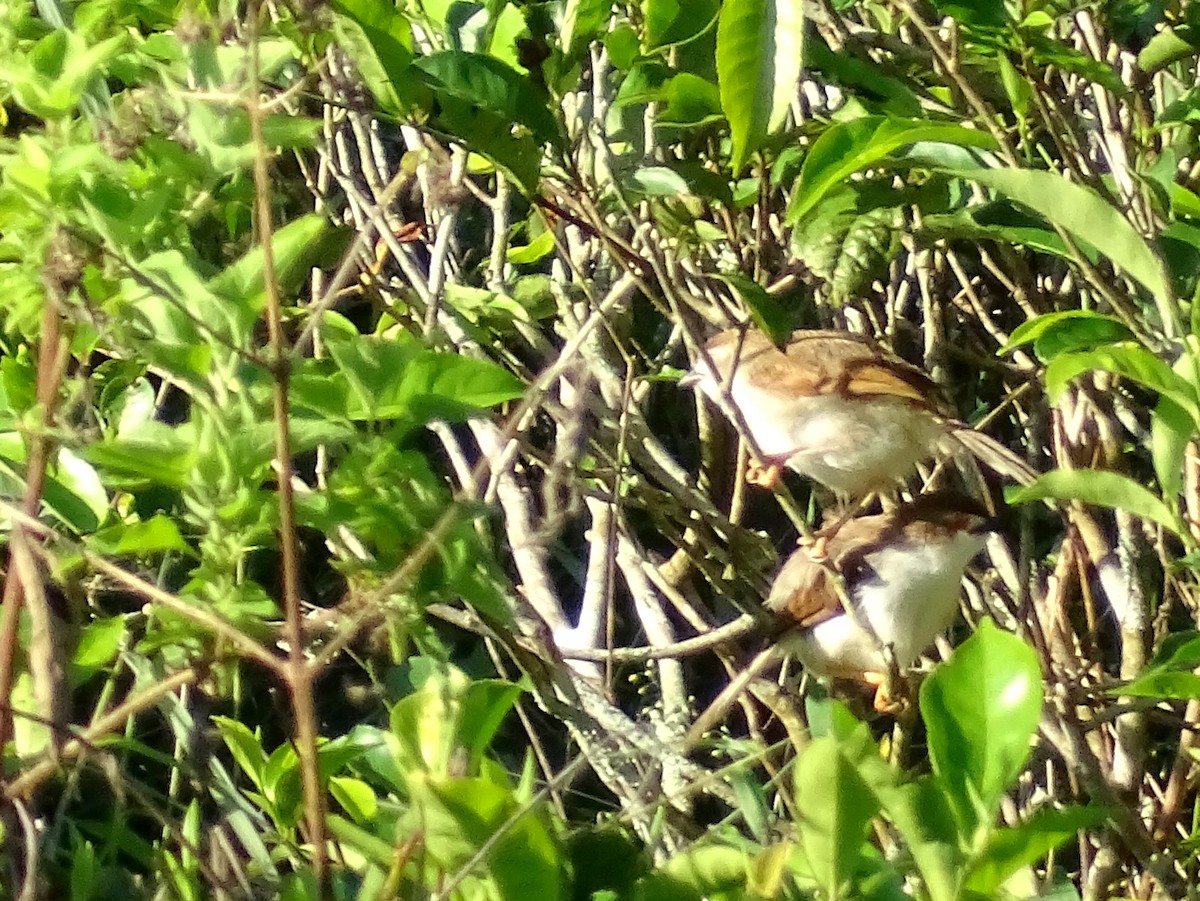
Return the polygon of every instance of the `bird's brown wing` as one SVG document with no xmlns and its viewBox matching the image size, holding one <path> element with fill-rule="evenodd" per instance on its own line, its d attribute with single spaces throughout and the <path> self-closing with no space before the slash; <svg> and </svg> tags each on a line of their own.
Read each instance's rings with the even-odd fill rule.
<svg viewBox="0 0 1200 901">
<path fill-rule="evenodd" d="M 775 582 L 767 602 L 769 608 L 781 616 L 801 627 L 812 627 L 842 613 L 843 607 L 829 571 L 809 558 L 807 549 L 802 548 L 793 554 Z"/>
<path fill-rule="evenodd" d="M 783 352 L 765 359 L 759 365 L 757 380 L 803 396 L 822 396 L 836 393 L 846 397 L 892 397 L 927 406 L 937 395 L 936 386 L 921 370 L 884 352 L 869 338 L 840 331 L 795 331 Z"/>
<path fill-rule="evenodd" d="M 769 608 L 802 627 L 812 627 L 844 612 L 833 570 L 849 572 L 855 560 L 861 558 L 892 538 L 899 521 L 895 513 L 856 518 L 844 524 L 832 535 L 825 533 L 828 559 L 825 563 L 814 561 L 808 548 L 800 548 L 788 559 L 776 578 L 767 601 Z"/>
</svg>

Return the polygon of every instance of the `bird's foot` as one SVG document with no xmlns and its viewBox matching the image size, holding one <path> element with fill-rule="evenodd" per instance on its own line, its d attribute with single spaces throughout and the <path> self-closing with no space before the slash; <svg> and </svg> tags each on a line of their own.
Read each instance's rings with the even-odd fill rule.
<svg viewBox="0 0 1200 901">
<path fill-rule="evenodd" d="M 864 682 L 876 689 L 873 702 L 873 708 L 877 713 L 887 716 L 896 717 L 906 712 L 911 707 L 911 700 L 903 693 L 899 692 L 893 696 L 893 689 L 899 686 L 890 684 L 895 680 L 889 679 L 887 674 L 875 672 L 864 672 L 862 678 Z"/>
<path fill-rule="evenodd" d="M 770 464 L 764 465 L 757 461 L 751 460 L 747 466 L 746 477 L 746 483 L 770 490 L 778 484 L 783 468 L 778 464 Z"/>
<path fill-rule="evenodd" d="M 810 535 L 802 536 L 798 542 L 798 546 L 805 550 L 808 557 L 815 563 L 825 563 L 828 559 L 827 545 L 829 535 L 823 534 L 819 535 Z"/>
</svg>

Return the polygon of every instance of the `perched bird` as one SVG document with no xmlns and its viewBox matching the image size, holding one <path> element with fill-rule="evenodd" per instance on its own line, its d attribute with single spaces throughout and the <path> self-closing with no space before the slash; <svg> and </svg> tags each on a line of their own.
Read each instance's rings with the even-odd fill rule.
<svg viewBox="0 0 1200 901">
<path fill-rule="evenodd" d="M 771 488 L 784 465 L 844 496 L 857 497 L 888 489 L 914 471 L 918 463 L 940 452 L 953 452 L 955 443 L 966 448 L 992 469 L 1025 484 L 1033 480 L 1034 470 L 1004 446 L 949 416 L 935 384 L 919 369 L 883 351 L 870 338 L 837 331 L 796 331 L 781 351 L 759 330 L 729 329 L 711 338 L 691 371 L 680 380 L 680 386 L 697 388 L 714 401 L 727 393 L 767 466 L 752 465 L 749 481 Z"/>
<path fill-rule="evenodd" d="M 784 640 L 806 668 L 818 676 L 859 680 L 877 687 L 876 710 L 887 710 L 889 700 L 884 690 L 889 673 L 888 648 L 897 669 L 909 666 L 951 622 L 956 614 L 964 570 L 985 544 L 984 534 L 994 527 L 983 506 L 964 496 L 944 491 L 923 495 L 887 513 L 850 519 L 839 526 L 834 533 L 824 535 L 827 558 L 818 561 L 806 547 L 793 552 L 775 578 L 766 606 L 784 620 L 797 626 Z M 850 603 L 850 614 L 843 605 L 844 599 Z"/>
</svg>

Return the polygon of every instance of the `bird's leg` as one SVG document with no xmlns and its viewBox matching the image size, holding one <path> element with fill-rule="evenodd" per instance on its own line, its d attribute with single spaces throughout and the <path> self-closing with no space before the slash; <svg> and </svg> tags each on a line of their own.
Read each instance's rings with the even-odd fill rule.
<svg viewBox="0 0 1200 901">
<path fill-rule="evenodd" d="M 886 668 L 885 672 L 863 672 L 862 681 L 876 689 L 873 706 L 876 712 L 884 715 L 895 716 L 906 710 L 910 703 L 903 690 L 902 680 L 892 646 L 888 644 L 882 647 Z"/>
<path fill-rule="evenodd" d="M 764 464 L 753 459 L 747 464 L 746 480 L 748 484 L 767 489 L 773 489 L 778 483 L 782 473 L 782 466 L 777 463 Z"/>
<path fill-rule="evenodd" d="M 835 536 L 844 525 L 872 503 L 877 496 L 873 493 L 868 495 L 857 504 L 847 503 L 836 520 L 831 524 L 822 528 L 819 535 L 813 536 L 802 536 L 798 542 L 799 546 L 806 549 L 809 557 L 815 562 L 823 562 L 828 558 L 826 546 L 829 539 Z"/>
</svg>

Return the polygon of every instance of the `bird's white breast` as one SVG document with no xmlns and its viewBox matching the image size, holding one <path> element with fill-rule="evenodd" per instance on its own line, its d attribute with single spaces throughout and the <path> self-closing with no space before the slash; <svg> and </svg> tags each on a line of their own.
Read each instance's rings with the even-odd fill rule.
<svg viewBox="0 0 1200 901">
<path fill-rule="evenodd" d="M 767 386 L 752 386 L 748 376 L 738 371 L 729 394 L 760 452 L 766 457 L 784 462 L 788 467 L 842 494 L 853 495 L 886 487 L 910 475 L 920 461 L 933 454 L 944 432 L 934 417 L 900 398 L 846 398 L 836 394 L 813 396 L 777 395 Z M 720 382 L 703 364 L 698 369 L 705 374 L 699 387 L 714 400 L 721 392 Z"/>
<path fill-rule="evenodd" d="M 963 531 L 943 541 L 891 544 L 866 556 L 868 568 L 861 580 L 850 588 L 858 621 L 866 620 L 874 636 L 845 614 L 831 618 L 800 635 L 794 648 L 806 667 L 819 675 L 854 676 L 867 672 L 881 672 L 887 669 L 881 646 L 891 644 L 897 666 L 909 666 L 954 619 L 965 567 L 984 545 L 984 538 Z"/>
</svg>

